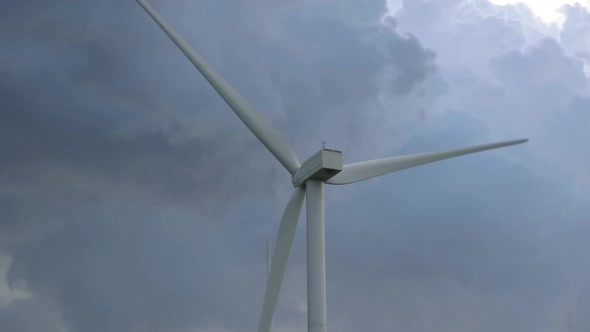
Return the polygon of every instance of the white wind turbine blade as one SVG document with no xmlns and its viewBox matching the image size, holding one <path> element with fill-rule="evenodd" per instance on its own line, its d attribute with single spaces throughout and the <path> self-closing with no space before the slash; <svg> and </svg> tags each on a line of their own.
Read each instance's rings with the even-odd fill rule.
<svg viewBox="0 0 590 332">
<path fill-rule="evenodd" d="M 293 193 L 282 216 L 280 225 L 275 244 L 275 248 L 270 267 L 270 274 L 268 278 L 262 313 L 260 318 L 258 332 L 268 332 L 271 324 L 282 282 L 288 259 L 296 231 L 296 228 L 305 195 L 305 190 L 298 186 Z"/>
<path fill-rule="evenodd" d="M 527 142 L 529 139 L 520 139 L 471 147 L 440 152 L 426 153 L 402 156 L 380 159 L 366 161 L 345 165 L 340 173 L 327 181 L 327 183 L 338 185 L 347 184 L 365 180 L 408 168 L 473 153 Z"/>
<path fill-rule="evenodd" d="M 143 0 L 137 0 L 137 1 L 178 47 L 219 94 L 242 121 L 262 143 L 279 161 L 293 176 L 300 165 L 300 164 L 292 148 L 279 132 L 275 129 L 269 121 L 256 111 L 218 74 L 207 64 L 203 58 L 192 49 L 186 41 L 185 41 L 170 28 L 153 9 L 152 7 Z"/>
</svg>

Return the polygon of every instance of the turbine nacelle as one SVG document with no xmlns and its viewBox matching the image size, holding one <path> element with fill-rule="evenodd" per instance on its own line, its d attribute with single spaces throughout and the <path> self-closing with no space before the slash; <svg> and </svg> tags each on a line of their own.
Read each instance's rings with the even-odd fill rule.
<svg viewBox="0 0 590 332">
<path fill-rule="evenodd" d="M 303 186 L 307 180 L 312 179 L 320 180 L 324 182 L 330 179 L 342 171 L 343 165 L 342 152 L 337 150 L 331 149 L 323 148 L 305 161 L 292 177 L 292 182 L 295 187 Z"/>
</svg>

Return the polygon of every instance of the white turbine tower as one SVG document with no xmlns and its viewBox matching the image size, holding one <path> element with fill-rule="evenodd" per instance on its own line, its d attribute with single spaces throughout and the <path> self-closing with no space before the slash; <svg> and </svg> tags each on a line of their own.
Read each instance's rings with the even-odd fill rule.
<svg viewBox="0 0 590 332">
<path fill-rule="evenodd" d="M 307 193 L 306 207 L 307 217 L 307 276 L 308 332 L 326 332 L 325 253 L 324 220 L 324 184 L 342 185 L 365 180 L 408 168 L 463 155 L 528 142 L 527 138 L 446 151 L 402 156 L 372 160 L 343 165 L 341 151 L 323 148 L 307 160 L 301 165 L 291 147 L 279 132 L 263 117 L 257 112 L 180 37 L 161 18 L 145 0 L 136 0 L 172 40 L 225 101 L 234 112 L 260 141 L 291 174 L 294 191 L 282 216 L 275 244 L 258 331 L 263 332 L 269 331 L 301 210 L 304 198 Z"/>
</svg>

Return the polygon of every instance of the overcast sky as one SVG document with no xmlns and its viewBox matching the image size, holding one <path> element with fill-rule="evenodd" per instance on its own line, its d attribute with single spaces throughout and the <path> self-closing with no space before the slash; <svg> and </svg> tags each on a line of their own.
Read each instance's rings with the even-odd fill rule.
<svg viewBox="0 0 590 332">
<path fill-rule="evenodd" d="M 419 167 L 353 185 L 326 188 L 326 238 L 328 331 L 480 332 L 505 331 L 574 332 L 590 331 L 590 202 L 590 2 L 552 1 L 552 8 L 485 0 L 319 0 L 315 1 L 151 0 L 153 7 L 207 59 L 209 63 L 284 134 L 303 161 L 325 144 L 344 151 L 345 162 L 445 149 L 525 137 L 530 143 Z M 135 1 L 53 1 L 7 0 L 0 16 L 0 332 L 103 332 L 144 331 L 231 332 L 256 330 L 264 293 L 266 273 L 266 238 L 275 236 L 281 214 L 292 189 L 289 175 L 253 136 Z M 274 320 L 274 332 L 306 330 L 305 222 L 300 223 Z"/>
</svg>

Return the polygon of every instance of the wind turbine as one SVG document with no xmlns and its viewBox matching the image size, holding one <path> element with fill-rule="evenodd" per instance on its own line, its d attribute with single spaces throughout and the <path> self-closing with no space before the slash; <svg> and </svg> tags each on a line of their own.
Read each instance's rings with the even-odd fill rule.
<svg viewBox="0 0 590 332">
<path fill-rule="evenodd" d="M 277 236 L 265 293 L 264 302 L 258 328 L 258 332 L 268 332 L 270 327 L 304 199 L 306 195 L 307 239 L 307 286 L 308 332 L 326 332 L 325 252 L 324 219 L 324 184 L 343 185 L 365 180 L 408 168 L 468 154 L 528 142 L 527 138 L 439 152 L 400 156 L 366 161 L 343 165 L 342 152 L 324 147 L 301 164 L 290 145 L 268 120 L 263 117 L 256 111 L 179 36 L 170 28 L 145 0 L 136 0 L 191 62 L 248 128 L 285 168 L 291 174 L 294 190 L 282 216 Z"/>
</svg>

